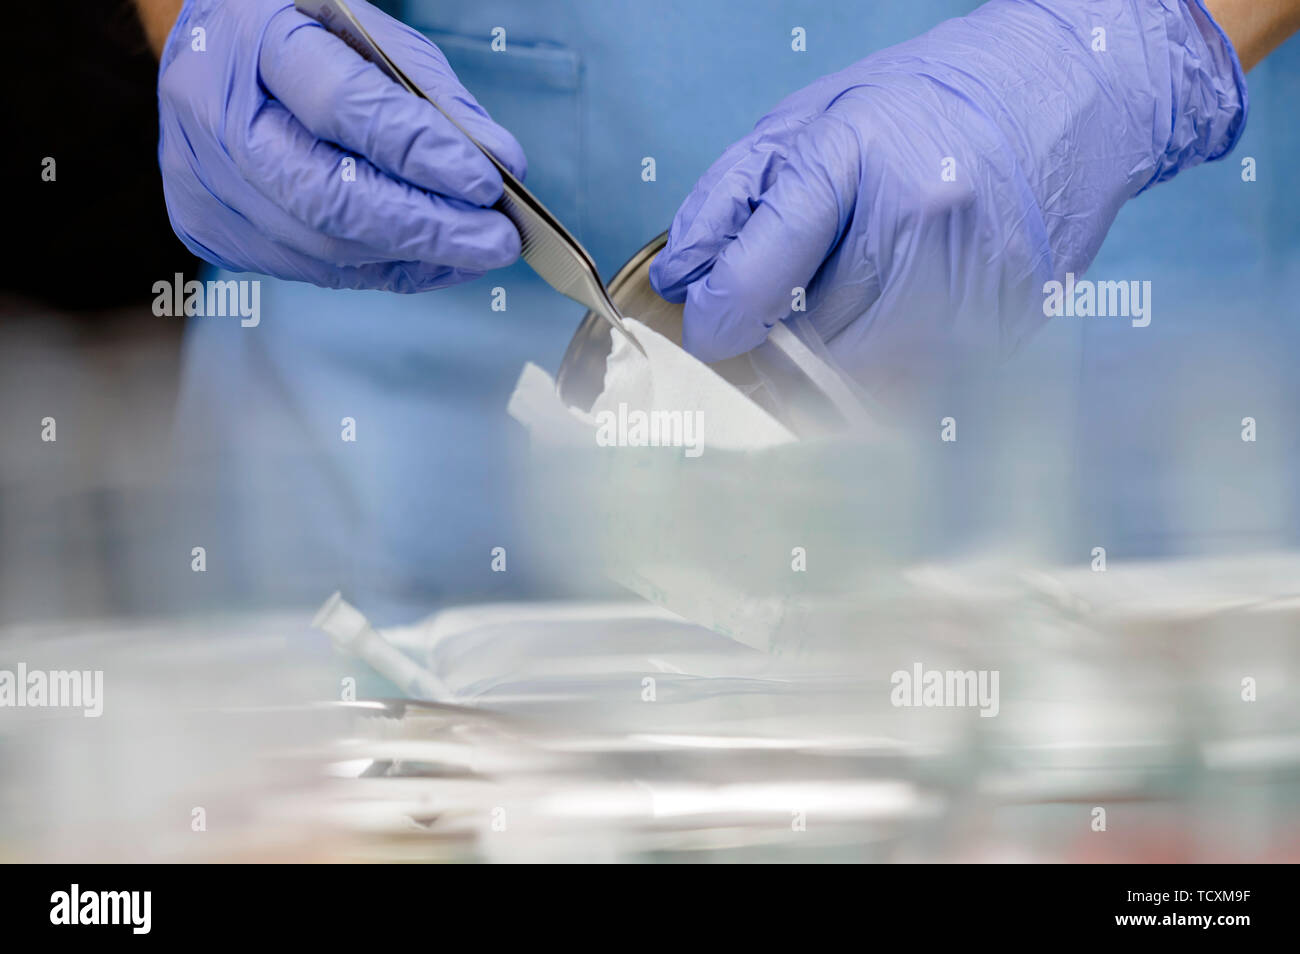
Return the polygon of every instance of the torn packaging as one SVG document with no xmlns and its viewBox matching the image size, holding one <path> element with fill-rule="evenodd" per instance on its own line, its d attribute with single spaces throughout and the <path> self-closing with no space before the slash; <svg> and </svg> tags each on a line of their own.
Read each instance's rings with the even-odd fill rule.
<svg viewBox="0 0 1300 954">
<path fill-rule="evenodd" d="M 597 553 L 601 574 L 690 621 L 765 651 L 793 617 L 783 595 L 775 594 L 766 575 L 754 576 L 750 555 L 766 552 L 766 546 L 749 539 L 754 528 L 746 521 L 727 518 L 738 509 L 766 512 L 765 501 L 748 496 L 741 488 L 755 486 L 744 474 L 758 465 L 749 453 L 799 443 L 795 435 L 741 391 L 664 336 L 631 318 L 625 322 L 647 353 L 645 358 L 617 335 L 607 363 L 604 389 L 587 413 L 568 406 L 558 394 L 554 380 L 535 364 L 525 365 L 508 406 L 509 413 L 527 427 L 537 449 L 597 448 L 603 444 L 649 447 L 651 421 L 658 420 L 660 447 L 673 441 L 674 414 L 681 417 L 682 450 L 625 455 L 609 454 L 607 467 L 572 466 L 564 459 L 555 473 L 548 465 L 538 469 L 540 518 L 568 542 L 576 566 L 588 553 Z M 774 523 L 762 522 L 763 531 L 783 535 L 784 521 L 801 519 L 796 515 L 780 514 Z M 730 574 L 759 581 L 765 595 L 738 588 Z M 645 430 L 639 433 L 633 415 L 641 415 Z"/>
<path fill-rule="evenodd" d="M 728 450 L 755 450 L 794 442 L 798 439 L 787 428 L 724 379 L 662 335 L 634 319 L 627 319 L 627 327 L 646 351 L 643 358 L 627 340 L 616 335 L 606 366 L 604 390 L 587 413 L 564 406 L 546 372 L 530 364 L 523 369 L 508 407 L 509 413 L 530 429 L 534 440 L 550 443 L 584 442 L 602 446 L 681 446 L 688 457 L 698 457 L 706 447 Z M 574 420 L 584 427 L 572 428 Z"/>
</svg>

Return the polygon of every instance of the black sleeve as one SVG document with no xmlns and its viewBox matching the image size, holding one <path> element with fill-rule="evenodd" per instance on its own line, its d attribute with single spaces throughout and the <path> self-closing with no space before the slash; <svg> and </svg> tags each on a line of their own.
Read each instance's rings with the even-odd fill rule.
<svg viewBox="0 0 1300 954">
<path fill-rule="evenodd" d="M 0 287 L 66 309 L 95 309 L 150 302 L 152 283 L 178 272 L 193 273 L 196 263 L 172 232 L 166 213 L 157 158 L 156 64 L 130 0 L 23 0 L 5 6 L 13 31 L 7 30 L 3 103 L 5 183 L 12 189 L 0 276 Z M 47 156 L 55 160 L 53 183 L 41 178 Z"/>
</svg>

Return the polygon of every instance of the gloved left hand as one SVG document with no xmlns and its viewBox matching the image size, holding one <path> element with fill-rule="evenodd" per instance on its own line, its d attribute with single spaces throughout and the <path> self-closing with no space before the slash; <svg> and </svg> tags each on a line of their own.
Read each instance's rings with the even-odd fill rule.
<svg viewBox="0 0 1300 954">
<path fill-rule="evenodd" d="M 841 366 L 880 398 L 936 361 L 1003 355 L 1043 322 L 1043 282 L 1086 269 L 1124 200 L 1190 166 L 1227 154 L 1245 125 L 1245 82 L 1230 44 L 1197 0 L 993 0 L 966 17 L 945 22 L 925 35 L 874 55 L 789 97 L 713 164 L 680 209 L 649 277 L 664 298 L 685 303 L 683 344 L 701 360 L 716 361 L 751 349 L 798 304 L 798 288 L 805 291 L 807 315 Z"/>
<path fill-rule="evenodd" d="M 357 287 L 416 292 L 464 281 L 515 261 L 521 248 L 518 232 L 504 215 L 490 208 L 503 192 L 502 178 L 487 158 L 432 105 L 411 94 L 286 0 L 186 0 L 162 54 L 159 79 L 160 159 L 169 214 L 175 231 L 191 251 L 214 264 L 334 287 Z M 408 76 L 520 178 L 525 174 L 524 153 L 510 133 L 495 123 L 459 82 L 441 52 L 424 36 L 360 0 L 349 4 L 368 31 Z"/>
</svg>

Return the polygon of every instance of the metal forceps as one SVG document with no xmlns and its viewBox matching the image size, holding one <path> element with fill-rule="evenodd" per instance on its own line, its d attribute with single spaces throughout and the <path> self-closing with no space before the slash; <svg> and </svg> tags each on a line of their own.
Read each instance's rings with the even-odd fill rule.
<svg viewBox="0 0 1300 954">
<path fill-rule="evenodd" d="M 498 159 L 401 71 L 369 34 L 344 0 L 295 0 L 296 9 L 317 21 L 409 92 L 429 102 L 476 146 L 497 169 L 504 183 L 503 195 L 494 206 L 514 224 L 521 237 L 522 258 L 555 290 L 595 312 L 621 333 L 644 356 L 644 349 L 628 331 L 589 254 L 564 226 L 545 207 Z"/>
</svg>

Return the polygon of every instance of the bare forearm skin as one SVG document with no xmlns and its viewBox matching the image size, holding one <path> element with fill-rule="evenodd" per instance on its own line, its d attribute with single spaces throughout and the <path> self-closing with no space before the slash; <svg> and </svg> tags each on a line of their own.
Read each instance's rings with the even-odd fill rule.
<svg viewBox="0 0 1300 954">
<path fill-rule="evenodd" d="M 1286 39 L 1300 29 L 1300 0 L 1205 0 L 1208 10 L 1230 39 L 1244 70 L 1250 70 Z"/>
<path fill-rule="evenodd" d="M 182 5 L 182 0 L 133 0 L 151 48 L 156 57 L 160 56 L 163 46 Z"/>
</svg>

